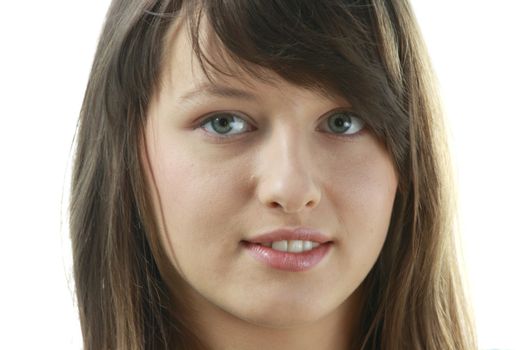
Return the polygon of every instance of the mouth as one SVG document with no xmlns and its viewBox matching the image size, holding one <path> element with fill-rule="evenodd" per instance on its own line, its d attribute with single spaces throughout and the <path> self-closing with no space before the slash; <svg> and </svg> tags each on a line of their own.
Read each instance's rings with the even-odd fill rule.
<svg viewBox="0 0 525 350">
<path fill-rule="evenodd" d="M 271 268 L 281 270 L 293 272 L 299 272 L 311 269 L 321 262 L 330 251 L 334 243 L 329 235 L 324 234 L 322 231 L 305 227 L 287 228 L 289 227 L 282 227 L 271 231 L 260 234 L 240 242 L 247 253 L 257 261 Z"/>
<path fill-rule="evenodd" d="M 322 245 L 325 245 L 333 243 L 332 241 L 328 241 L 323 243 L 307 240 L 283 240 L 267 242 L 256 242 L 246 241 L 242 240 L 240 244 L 249 245 L 256 245 L 265 247 L 277 251 L 288 253 L 293 253 L 297 254 L 310 251 Z"/>
<path fill-rule="evenodd" d="M 300 272 L 312 269 L 323 260 L 323 259 L 330 251 L 333 245 L 332 241 L 322 243 L 309 241 L 295 240 L 290 241 L 282 240 L 280 241 L 258 243 L 247 241 L 241 241 L 241 244 L 247 253 L 257 261 L 273 269 L 281 270 L 291 272 Z"/>
<path fill-rule="evenodd" d="M 306 249 L 331 241 L 331 237 L 318 230 L 302 227 L 292 229 L 284 227 L 269 232 L 263 233 L 246 239 L 244 240 L 251 243 L 260 244 L 279 250 L 288 250 L 289 246 L 292 250 L 301 247 L 306 247 Z"/>
</svg>

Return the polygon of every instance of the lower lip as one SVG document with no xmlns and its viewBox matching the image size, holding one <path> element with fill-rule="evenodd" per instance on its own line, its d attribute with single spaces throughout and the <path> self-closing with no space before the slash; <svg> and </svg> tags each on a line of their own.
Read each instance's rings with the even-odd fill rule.
<svg viewBox="0 0 525 350">
<path fill-rule="evenodd" d="M 249 254 L 257 260 L 273 268 L 281 270 L 296 272 L 309 270 L 318 264 L 330 250 L 332 245 L 330 241 L 310 250 L 299 253 L 294 253 L 284 252 L 272 249 L 263 245 L 245 241 L 243 241 L 242 244 Z"/>
</svg>

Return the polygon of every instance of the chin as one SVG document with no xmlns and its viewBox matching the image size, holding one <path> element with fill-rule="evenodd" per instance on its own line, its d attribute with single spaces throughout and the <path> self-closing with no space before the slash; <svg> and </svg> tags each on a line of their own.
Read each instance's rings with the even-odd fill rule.
<svg viewBox="0 0 525 350">
<path fill-rule="evenodd" d="M 245 312 L 239 317 L 245 321 L 252 324 L 263 327 L 281 329 L 292 328 L 307 324 L 312 323 L 322 318 L 330 312 L 327 311 L 323 313 L 321 310 L 313 308 L 305 307 L 305 304 L 300 304 L 295 307 L 288 305 L 287 306 L 281 305 L 267 306 L 262 309 L 251 310 L 250 312 Z"/>
</svg>

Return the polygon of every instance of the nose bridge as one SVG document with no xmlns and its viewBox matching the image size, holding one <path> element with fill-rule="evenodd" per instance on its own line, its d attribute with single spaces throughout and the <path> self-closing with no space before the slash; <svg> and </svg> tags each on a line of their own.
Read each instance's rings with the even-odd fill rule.
<svg viewBox="0 0 525 350">
<path fill-rule="evenodd" d="M 296 212 L 316 206 L 320 199 L 321 194 L 315 176 L 316 172 L 314 155 L 310 151 L 307 139 L 294 123 L 281 123 L 274 131 L 268 140 L 262 147 L 259 162 L 259 172 L 258 195 L 260 199 L 265 205 L 273 208 L 279 206 L 286 212 Z"/>
</svg>

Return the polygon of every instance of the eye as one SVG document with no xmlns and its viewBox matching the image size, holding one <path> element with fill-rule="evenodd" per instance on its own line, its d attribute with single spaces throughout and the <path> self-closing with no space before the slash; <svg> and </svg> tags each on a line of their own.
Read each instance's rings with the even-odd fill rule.
<svg viewBox="0 0 525 350">
<path fill-rule="evenodd" d="M 227 112 L 215 114 L 203 121 L 199 126 L 218 139 L 226 139 L 242 132 L 253 130 L 249 123 L 242 118 L 235 114 Z M 351 137 L 351 135 L 359 133 L 363 129 L 365 125 L 364 121 L 352 112 L 348 111 L 339 111 L 329 115 L 329 117 L 324 120 L 322 124 L 327 124 L 330 130 L 338 136 L 347 137 Z"/>
<path fill-rule="evenodd" d="M 230 113 L 218 113 L 220 114 L 215 114 L 211 117 L 205 120 L 199 126 L 207 131 L 212 134 L 218 134 L 227 137 L 237 134 L 244 131 L 249 131 L 248 123 L 243 119 L 234 114 Z M 227 134 L 231 131 L 235 132 L 231 134 Z"/>
<path fill-rule="evenodd" d="M 334 132 L 337 136 L 341 136 L 357 134 L 364 128 L 365 124 L 363 120 L 357 116 L 353 112 L 347 111 L 339 111 L 334 113 L 333 113 L 327 118 L 323 122 L 323 124 L 327 124 L 330 130 Z"/>
</svg>

